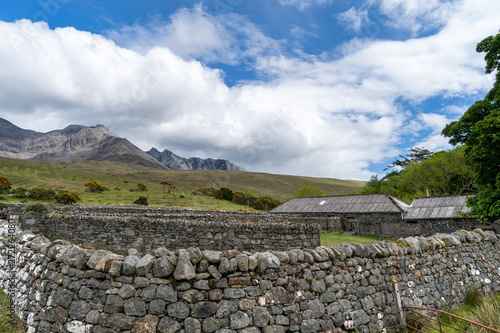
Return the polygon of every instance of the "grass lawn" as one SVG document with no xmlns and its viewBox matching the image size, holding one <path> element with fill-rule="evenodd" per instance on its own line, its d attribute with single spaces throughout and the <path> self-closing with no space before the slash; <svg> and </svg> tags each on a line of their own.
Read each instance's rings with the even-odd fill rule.
<svg viewBox="0 0 500 333">
<path fill-rule="evenodd" d="M 377 238 L 366 236 L 352 235 L 354 236 L 343 236 L 344 231 L 339 232 L 334 232 L 326 234 L 324 233 L 321 234 L 321 245 L 326 247 L 330 247 L 338 244 L 345 243 L 371 244 L 378 241 L 387 240 L 391 240 L 393 239 L 381 238 Z"/>
<path fill-rule="evenodd" d="M 495 294 L 495 295 L 483 298 L 479 296 L 472 304 L 471 302 L 463 304 L 458 307 L 451 310 L 445 310 L 448 312 L 455 315 L 498 330 L 500 329 L 500 293 Z M 451 316 L 442 315 L 442 321 L 447 324 L 467 332 L 487 333 L 487 330 L 484 330 L 477 326 L 468 324 L 467 322 L 460 320 Z M 442 325 L 443 332 L 453 333 L 458 331 L 457 330 Z M 436 330 L 426 327 L 419 328 L 426 333 L 436 332 Z M 437 328 L 437 323 L 435 324 Z"/>
<path fill-rule="evenodd" d="M 16 317 L 13 325 L 11 322 L 11 318 L 9 317 L 10 311 L 9 307 L 10 301 L 7 295 L 0 288 L 0 333 L 21 333 L 25 331 L 22 328 L 22 322 Z"/>
</svg>

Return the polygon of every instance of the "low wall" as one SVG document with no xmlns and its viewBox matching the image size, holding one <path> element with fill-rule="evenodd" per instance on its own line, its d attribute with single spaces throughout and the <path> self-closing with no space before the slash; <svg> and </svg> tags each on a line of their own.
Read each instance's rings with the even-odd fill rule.
<svg viewBox="0 0 500 333">
<path fill-rule="evenodd" d="M 246 251 L 284 250 L 294 248 L 314 247 L 320 245 L 320 232 L 318 224 L 267 223 L 190 221 L 154 219 L 143 217 L 84 216 L 53 215 L 45 219 L 35 219 L 25 222 L 27 228 L 52 240 L 63 238 L 84 247 L 106 248 L 119 252 L 123 252 L 130 248 L 135 248 L 142 252 L 151 251 L 159 247 L 163 247 L 174 250 L 182 248 L 195 247 L 205 250 L 221 250 L 232 249 Z"/>
<path fill-rule="evenodd" d="M 500 242 L 497 235 L 480 230 L 436 235 L 429 238 L 408 238 L 397 243 L 383 241 L 371 245 L 345 244 L 331 247 L 250 253 L 231 250 L 220 252 L 189 248 L 175 252 L 160 248 L 151 254 L 142 255 L 133 251 L 125 257 L 103 250 L 84 249 L 62 240 L 50 242 L 47 238 L 16 230 L 13 221 L 0 227 L 0 285 L 12 298 L 16 313 L 26 322 L 29 332 L 90 332 L 97 333 L 120 332 L 217 332 L 221 333 L 240 332 L 302 332 L 309 333 L 322 331 L 343 332 L 354 329 L 360 332 L 381 332 L 384 328 L 391 332 L 396 322 L 391 280 L 396 280 L 402 293 L 404 304 L 440 308 L 463 301 L 466 287 L 474 284 L 486 293 L 500 291 Z"/>
</svg>

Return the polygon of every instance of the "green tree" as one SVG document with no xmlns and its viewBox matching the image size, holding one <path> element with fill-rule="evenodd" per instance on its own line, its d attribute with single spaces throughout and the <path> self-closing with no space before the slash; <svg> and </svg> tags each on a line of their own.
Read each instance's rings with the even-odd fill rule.
<svg viewBox="0 0 500 333">
<path fill-rule="evenodd" d="M 495 81 L 492 89 L 488 92 L 483 100 L 478 101 L 471 106 L 459 120 L 450 123 L 443 129 L 442 134 L 450 138 L 449 142 L 454 145 L 465 145 L 465 160 L 474 170 L 477 174 L 475 181 L 478 185 L 484 187 L 482 192 L 474 198 L 468 200 L 468 205 L 478 217 L 486 221 L 491 221 L 500 216 L 498 200 L 500 199 L 500 71 L 500 34 L 486 38 L 479 43 L 476 48 L 476 52 L 485 52 L 486 68 L 486 75 L 496 71 Z"/>
<path fill-rule="evenodd" d="M 149 205 L 148 198 L 144 196 L 139 196 L 139 198 L 134 201 L 133 204 L 147 206 Z"/>
<path fill-rule="evenodd" d="M 321 188 L 306 184 L 299 187 L 297 191 L 295 193 L 293 197 L 311 197 L 326 196 L 326 194 Z"/>
</svg>

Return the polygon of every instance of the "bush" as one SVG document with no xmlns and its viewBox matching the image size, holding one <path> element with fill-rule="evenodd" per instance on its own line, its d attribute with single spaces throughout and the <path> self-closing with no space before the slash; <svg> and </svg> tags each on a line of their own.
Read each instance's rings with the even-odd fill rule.
<svg viewBox="0 0 500 333">
<path fill-rule="evenodd" d="M 144 196 L 141 196 L 132 203 L 134 204 L 147 206 L 149 205 L 148 198 Z"/>
<path fill-rule="evenodd" d="M 28 205 L 23 209 L 27 212 L 33 212 L 35 213 L 50 212 L 50 211 L 45 205 L 38 203 L 34 204 L 30 204 Z"/>
<path fill-rule="evenodd" d="M 231 189 L 227 188 L 221 188 L 215 193 L 215 197 L 218 199 L 226 200 L 228 201 L 232 201 L 233 197 L 233 192 Z"/>
<path fill-rule="evenodd" d="M 238 191 L 234 191 L 232 201 L 238 204 L 247 205 L 248 203 L 248 199 L 245 193 Z"/>
<path fill-rule="evenodd" d="M 147 187 L 146 187 L 145 183 L 138 183 L 137 185 L 138 191 L 147 191 Z"/>
<path fill-rule="evenodd" d="M 193 191 L 192 192 L 193 195 L 202 195 L 211 196 L 215 196 L 217 189 L 214 187 L 207 187 L 203 188 L 199 188 Z"/>
<path fill-rule="evenodd" d="M 35 187 L 37 188 L 32 188 L 27 191 L 27 198 L 29 198 L 37 200 L 50 200 L 55 198 L 56 196 L 56 191 L 52 189 L 48 189 L 43 187 Z"/>
<path fill-rule="evenodd" d="M 59 192 L 56 196 L 56 201 L 57 203 L 67 205 L 74 204 L 80 199 L 76 193 L 66 190 L 61 190 L 57 191 Z"/>
<path fill-rule="evenodd" d="M 0 193 L 7 194 L 8 194 L 10 190 L 12 187 L 12 182 L 7 178 L 1 175 L 0 176 Z"/>
<path fill-rule="evenodd" d="M 27 198 L 27 192 L 28 190 L 23 187 L 19 187 L 12 190 L 11 193 L 14 197 L 21 198 Z"/>
<path fill-rule="evenodd" d="M 102 184 L 97 182 L 93 180 L 91 180 L 91 181 L 84 184 L 87 188 L 86 191 L 94 193 L 99 193 L 105 191 L 109 191 L 109 189 L 107 186 L 103 186 Z"/>
</svg>

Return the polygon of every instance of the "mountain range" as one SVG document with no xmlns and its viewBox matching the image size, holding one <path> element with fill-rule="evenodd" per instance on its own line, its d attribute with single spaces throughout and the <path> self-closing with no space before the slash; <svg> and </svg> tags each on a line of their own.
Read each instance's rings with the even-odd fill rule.
<svg viewBox="0 0 500 333">
<path fill-rule="evenodd" d="M 69 161 L 74 159 L 123 162 L 161 169 L 178 170 L 217 170 L 244 171 L 246 170 L 226 160 L 217 159 L 185 158 L 179 156 L 165 149 L 162 153 L 154 148 L 147 152 L 143 151 L 128 140 L 113 133 L 103 125 L 90 126 L 72 125 L 60 130 L 56 130 L 45 133 L 23 129 L 0 117 L 0 157 L 23 159 Z"/>
</svg>

